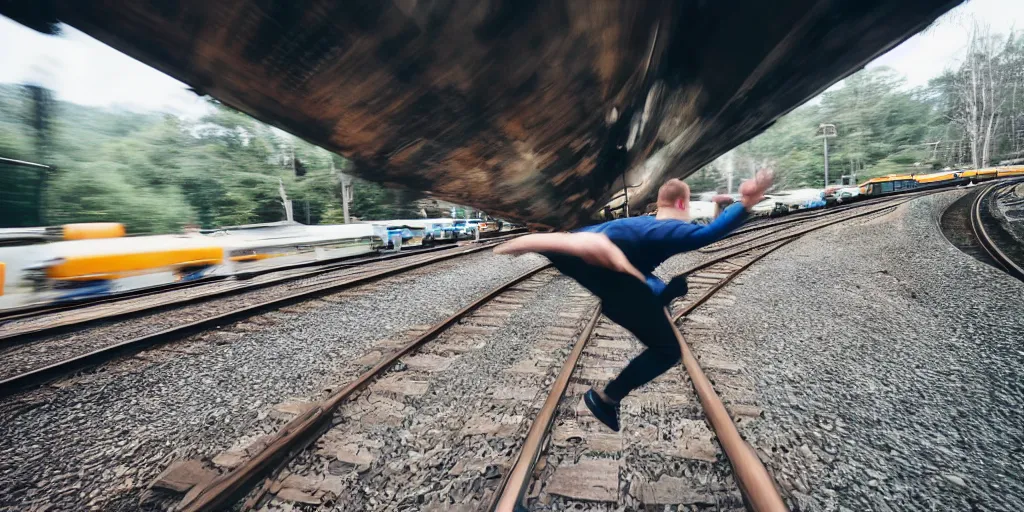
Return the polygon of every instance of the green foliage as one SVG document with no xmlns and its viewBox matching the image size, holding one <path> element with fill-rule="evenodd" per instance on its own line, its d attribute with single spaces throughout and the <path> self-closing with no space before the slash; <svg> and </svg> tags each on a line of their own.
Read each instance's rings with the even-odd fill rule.
<svg viewBox="0 0 1024 512">
<path fill-rule="evenodd" d="M 696 194 L 704 192 L 717 192 L 721 185 L 725 180 L 725 178 L 717 165 L 713 163 L 701 169 L 687 177 L 686 182 L 690 187 L 692 193 Z"/>
<path fill-rule="evenodd" d="M 123 180 L 123 169 L 112 169 L 101 163 L 82 166 L 80 175 L 63 174 L 51 183 L 48 191 L 51 208 L 47 211 L 50 224 L 60 224 L 74 222 L 123 222 L 135 232 L 154 233 L 177 231 L 183 223 L 191 221 L 195 215 L 182 194 L 173 187 L 145 188 L 136 187 Z"/>
<path fill-rule="evenodd" d="M 872 68 L 853 75 L 845 80 L 842 85 L 821 95 L 820 100 L 801 107 L 781 119 L 763 134 L 737 149 L 737 153 L 741 158 L 754 162 L 757 167 L 771 166 L 779 176 L 779 188 L 820 187 L 824 182 L 823 140 L 819 136 L 819 125 L 834 124 L 839 137 L 829 139 L 830 183 L 834 184 L 842 174 L 856 174 L 858 180 L 894 172 L 925 172 L 931 169 L 926 145 L 929 128 L 937 114 L 919 91 L 904 89 L 902 77 L 887 68 Z"/>
<path fill-rule="evenodd" d="M 777 175 L 777 188 L 820 187 L 824 182 L 823 141 L 818 135 L 819 124 L 835 124 L 839 137 L 829 139 L 830 182 L 835 185 L 841 175 L 855 174 L 858 181 L 877 176 L 896 173 L 924 173 L 946 167 L 958 168 L 969 165 L 970 158 L 963 127 L 954 122 L 956 112 L 963 108 L 955 83 L 955 72 L 951 71 L 933 80 L 927 88 L 907 89 L 901 76 L 889 68 L 880 67 L 865 70 L 850 76 L 841 85 L 824 93 L 818 98 L 784 116 L 765 132 L 735 149 L 729 157 L 720 159 L 692 175 L 688 181 L 696 192 L 724 187 L 730 157 L 734 171 L 734 187 L 755 168 L 772 167 Z M 999 81 L 1002 109 L 995 118 L 992 165 L 1000 160 L 1024 157 L 1024 38 L 1010 36 L 1007 45 L 999 46 L 1000 56 L 989 58 L 1003 69 L 993 72 Z"/>
<path fill-rule="evenodd" d="M 4 165 L 0 172 L 0 213 L 4 227 L 96 221 L 123 221 L 131 233 L 163 233 L 180 231 L 183 225 L 195 223 L 212 227 L 284 220 L 285 215 L 279 192 L 281 182 L 293 204 L 294 217 L 298 222 L 339 223 L 343 221 L 340 193 L 341 174 L 351 162 L 274 129 L 211 100 L 212 113 L 192 122 L 174 117 L 84 106 L 56 101 L 51 107 L 48 154 L 39 155 L 32 123 L 32 96 L 18 86 L 0 85 L 0 156 L 43 163 L 54 167 L 43 184 L 39 170 Z M 413 197 L 357 180 L 350 212 L 354 218 L 377 219 L 408 213 Z"/>
<path fill-rule="evenodd" d="M 125 222 L 131 233 L 173 232 L 190 223 L 211 227 L 283 220 L 284 210 L 278 192 L 281 183 L 292 201 L 295 220 L 313 223 L 342 223 L 340 180 L 351 162 L 274 129 L 212 100 L 209 114 L 197 120 L 110 108 L 89 107 L 53 100 L 49 91 L 0 83 L 0 156 L 52 165 L 52 171 L 0 165 L 0 226 L 26 226 L 101 220 Z M 1024 36 L 980 39 L 967 61 L 985 66 L 984 78 L 993 81 L 987 99 L 991 136 L 984 134 L 988 157 L 975 154 L 980 134 L 971 135 L 964 122 L 966 62 L 933 80 L 926 88 L 906 89 L 902 77 L 888 68 L 873 68 L 856 73 L 815 100 L 778 119 L 772 127 L 686 179 L 695 193 L 724 190 L 730 171 L 734 178 L 734 188 L 756 168 L 773 167 L 778 175 L 776 188 L 821 187 L 824 177 L 822 139 L 816 136 L 821 123 L 834 124 L 839 136 L 830 140 L 830 180 L 835 184 L 841 175 L 855 173 L 858 180 L 899 172 L 925 172 L 944 167 L 961 167 L 976 161 L 1024 160 Z M 372 183 L 354 179 L 355 194 L 349 211 L 353 218 L 366 220 L 417 217 L 416 193 L 388 189 Z"/>
</svg>

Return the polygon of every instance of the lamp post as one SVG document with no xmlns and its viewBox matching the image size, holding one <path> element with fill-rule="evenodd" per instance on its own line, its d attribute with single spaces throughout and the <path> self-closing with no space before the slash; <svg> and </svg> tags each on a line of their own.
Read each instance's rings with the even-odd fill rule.
<svg viewBox="0 0 1024 512">
<path fill-rule="evenodd" d="M 824 188 L 827 189 L 829 184 L 829 178 L 828 174 L 829 170 L 828 143 L 828 138 L 833 138 L 837 136 L 837 131 L 834 124 L 820 124 L 818 130 L 819 136 L 823 138 L 824 144 Z"/>
</svg>

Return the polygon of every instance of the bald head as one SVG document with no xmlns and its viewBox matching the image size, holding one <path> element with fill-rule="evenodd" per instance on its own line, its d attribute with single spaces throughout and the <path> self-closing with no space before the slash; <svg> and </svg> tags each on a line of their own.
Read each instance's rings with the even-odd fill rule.
<svg viewBox="0 0 1024 512">
<path fill-rule="evenodd" d="M 669 179 L 659 190 L 657 204 L 659 208 L 670 208 L 687 209 L 690 196 L 690 191 L 688 185 L 681 180 L 677 179 Z"/>
</svg>

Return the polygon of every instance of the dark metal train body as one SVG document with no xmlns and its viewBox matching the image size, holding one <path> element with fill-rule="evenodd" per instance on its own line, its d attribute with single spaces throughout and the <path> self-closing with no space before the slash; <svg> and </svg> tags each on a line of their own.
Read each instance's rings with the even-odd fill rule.
<svg viewBox="0 0 1024 512">
<path fill-rule="evenodd" d="M 0 13 L 35 29 L 53 33 L 62 21 L 229 105 L 355 161 L 355 174 L 368 180 L 420 190 L 457 203 L 479 207 L 499 217 L 562 228 L 578 226 L 628 184 L 632 201 L 646 204 L 666 176 L 683 177 L 767 128 L 779 117 L 931 23 L 961 0 L 790 0 L 785 2 L 681 0 L 622 1 L 618 0 L 217 0 L 37 0 L 0 2 Z"/>
</svg>

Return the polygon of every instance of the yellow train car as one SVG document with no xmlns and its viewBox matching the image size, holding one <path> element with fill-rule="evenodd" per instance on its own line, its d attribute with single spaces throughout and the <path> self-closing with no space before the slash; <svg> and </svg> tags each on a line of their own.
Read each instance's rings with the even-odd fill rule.
<svg viewBox="0 0 1024 512">
<path fill-rule="evenodd" d="M 1024 166 L 1018 165 L 1016 166 L 1007 166 L 993 167 L 974 170 L 967 170 L 963 171 L 963 177 L 975 183 L 1010 177 L 1019 177 L 1024 176 Z"/>
<path fill-rule="evenodd" d="M 859 185 L 860 196 L 875 196 L 908 190 L 915 188 L 919 185 L 915 180 L 913 174 L 900 174 L 896 175 L 890 175 L 869 179 Z"/>
<path fill-rule="evenodd" d="M 113 248 L 96 253 L 75 254 L 59 258 L 57 262 L 44 268 L 46 275 L 49 279 L 68 281 L 90 281 L 119 279 L 166 269 L 186 269 L 207 267 L 222 264 L 224 257 L 224 250 L 218 246 L 199 246 L 182 248 L 152 247 L 135 250 L 125 247 L 120 250 Z"/>
<path fill-rule="evenodd" d="M 982 168 L 984 169 L 963 170 L 963 177 L 968 180 L 975 183 L 998 178 L 998 169 L 994 168 Z"/>
<path fill-rule="evenodd" d="M 89 240 L 124 237 L 126 233 L 125 225 L 118 223 L 111 223 L 86 223 L 68 224 L 61 226 L 62 239 L 70 241 L 73 240 Z"/>
<path fill-rule="evenodd" d="M 1024 165 L 964 170 L 948 170 L 925 174 L 897 174 L 878 177 L 867 180 L 858 186 L 860 195 L 864 197 L 870 197 L 891 194 L 916 189 L 970 184 L 1011 177 L 1024 177 Z"/>
<path fill-rule="evenodd" d="M 1019 166 L 1010 166 L 1002 167 L 998 168 L 997 173 L 997 178 L 1016 177 L 1020 177 L 1024 176 L 1024 164 Z"/>
<path fill-rule="evenodd" d="M 956 170 L 954 171 L 944 171 L 921 175 L 915 175 L 914 179 L 918 182 L 919 185 L 932 185 L 952 183 L 955 180 L 962 180 L 964 171 Z"/>
<path fill-rule="evenodd" d="M 11 229 L 0 232 L 0 260 L 3 264 L 0 268 L 0 310 L 36 304 L 90 298 L 138 289 L 190 281 L 214 275 L 225 263 L 225 248 L 217 241 L 206 237 L 164 235 L 158 236 L 124 237 L 124 228 L 121 224 L 105 223 L 38 228 Z"/>
<path fill-rule="evenodd" d="M 966 184 L 969 180 L 965 175 L 966 171 L 956 170 L 948 170 L 925 174 L 899 174 L 883 176 L 870 179 L 859 185 L 860 195 L 864 197 L 873 197 L 919 189 Z M 987 172 L 981 175 L 987 176 Z"/>
</svg>

